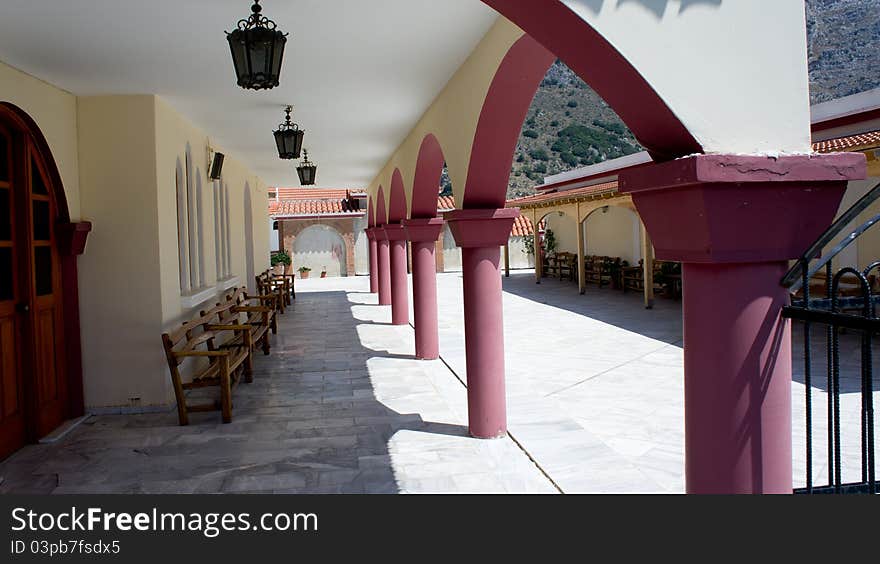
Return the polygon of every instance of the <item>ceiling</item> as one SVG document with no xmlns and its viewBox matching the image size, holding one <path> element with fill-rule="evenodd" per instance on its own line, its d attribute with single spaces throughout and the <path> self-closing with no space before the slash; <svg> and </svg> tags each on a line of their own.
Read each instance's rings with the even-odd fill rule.
<svg viewBox="0 0 880 564">
<path fill-rule="evenodd" d="M 276 22 L 281 30 L 290 33 L 279 87 L 269 91 L 246 91 L 237 87 L 225 33 L 250 14 L 251 0 L 1 0 L 0 5 L 0 60 L 77 95 L 156 93 L 210 136 L 211 141 L 242 161 L 271 185 L 298 186 L 294 165 L 277 157 L 271 132 L 283 119 L 283 106 L 294 105 L 294 121 L 306 130 L 305 145 L 318 168 L 318 185 L 336 187 L 366 187 L 498 16 L 478 0 L 262 0 L 263 14 Z"/>
</svg>

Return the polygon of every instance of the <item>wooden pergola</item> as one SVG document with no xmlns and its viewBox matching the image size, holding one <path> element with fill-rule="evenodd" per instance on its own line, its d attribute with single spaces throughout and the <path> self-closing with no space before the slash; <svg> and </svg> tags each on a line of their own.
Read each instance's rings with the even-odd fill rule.
<svg viewBox="0 0 880 564">
<path fill-rule="evenodd" d="M 519 208 L 522 214 L 528 217 L 536 227 L 534 241 L 536 283 L 540 283 L 543 273 L 543 264 L 538 226 L 540 221 L 549 214 L 560 213 L 575 219 L 577 231 L 577 249 L 578 287 L 581 294 L 586 291 L 585 249 L 583 231 L 583 224 L 592 213 L 607 206 L 616 206 L 628 209 L 639 216 L 630 196 L 619 192 L 617 180 L 581 187 L 557 191 L 553 190 L 508 201 L 507 207 Z M 639 230 L 644 251 L 643 268 L 644 303 L 646 308 L 653 308 L 654 298 L 653 280 L 654 262 L 654 255 L 652 243 L 643 223 L 639 217 Z M 508 251 L 505 247 L 505 258 Z"/>
</svg>

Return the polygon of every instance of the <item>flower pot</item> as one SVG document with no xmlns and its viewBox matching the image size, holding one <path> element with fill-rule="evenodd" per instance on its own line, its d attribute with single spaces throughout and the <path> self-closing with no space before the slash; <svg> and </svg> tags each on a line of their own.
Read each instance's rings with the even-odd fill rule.
<svg viewBox="0 0 880 564">
<path fill-rule="evenodd" d="M 309 271 L 301 271 L 300 274 L 301 279 L 305 279 L 309 278 Z"/>
<path fill-rule="evenodd" d="M 284 273 L 284 265 L 282 264 L 278 264 L 273 267 L 273 273 L 277 275 L 280 275 Z"/>
<path fill-rule="evenodd" d="M 321 273 L 320 277 L 322 278 L 326 278 L 327 273 L 325 272 L 321 272 Z"/>
</svg>

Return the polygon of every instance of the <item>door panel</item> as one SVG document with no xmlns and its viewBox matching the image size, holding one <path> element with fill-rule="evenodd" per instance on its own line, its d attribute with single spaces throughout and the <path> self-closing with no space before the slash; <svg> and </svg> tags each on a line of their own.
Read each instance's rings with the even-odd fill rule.
<svg viewBox="0 0 880 564">
<path fill-rule="evenodd" d="M 61 290 L 60 265 L 54 231 L 55 204 L 49 194 L 47 176 L 35 150 L 31 147 L 30 218 L 29 241 L 31 248 L 30 256 L 32 264 L 30 285 L 31 318 L 35 387 L 34 405 L 36 412 L 35 431 L 38 438 L 50 432 L 65 419 L 67 411 L 66 383 L 61 308 Z"/>
<path fill-rule="evenodd" d="M 20 181 L 16 182 L 13 167 L 13 138 L 10 130 L 0 127 L 0 460 L 24 445 L 28 438 L 26 422 L 27 412 L 24 393 L 22 355 L 22 315 L 15 309 L 21 298 L 20 283 L 21 279 L 19 229 L 15 222 L 16 199 L 20 199 Z"/>
</svg>

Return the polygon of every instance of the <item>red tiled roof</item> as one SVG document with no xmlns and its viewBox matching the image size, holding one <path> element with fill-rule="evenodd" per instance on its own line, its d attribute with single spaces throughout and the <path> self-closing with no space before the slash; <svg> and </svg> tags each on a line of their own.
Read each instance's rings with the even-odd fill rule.
<svg viewBox="0 0 880 564">
<path fill-rule="evenodd" d="M 880 146 L 880 130 L 849 136 L 817 142 L 812 145 L 815 152 L 823 153 L 852 150 L 858 148 L 869 148 L 872 146 Z"/>
<path fill-rule="evenodd" d="M 456 209 L 455 201 L 453 196 L 438 196 L 438 206 L 437 204 L 438 211 L 443 211 Z"/>
<path fill-rule="evenodd" d="M 596 195 L 616 192 L 618 188 L 618 181 L 612 181 L 570 190 L 558 191 L 552 190 L 533 195 L 507 201 L 507 207 L 515 207 L 532 205 L 550 201 L 586 196 Z"/>
<path fill-rule="evenodd" d="M 269 214 L 275 216 L 319 215 L 365 213 L 364 209 L 358 210 L 352 209 L 348 204 L 348 197 L 365 193 L 361 190 L 330 189 L 290 188 L 275 188 L 277 198 L 269 200 Z"/>
<path fill-rule="evenodd" d="M 531 220 L 527 217 L 522 215 L 517 217 L 512 228 L 511 236 L 524 236 L 533 234 L 534 229 Z"/>
</svg>

